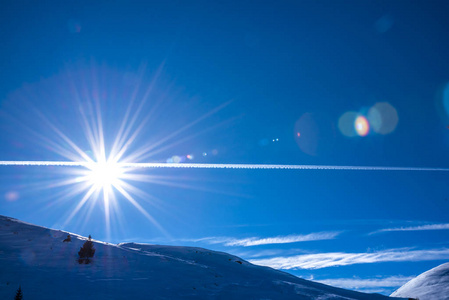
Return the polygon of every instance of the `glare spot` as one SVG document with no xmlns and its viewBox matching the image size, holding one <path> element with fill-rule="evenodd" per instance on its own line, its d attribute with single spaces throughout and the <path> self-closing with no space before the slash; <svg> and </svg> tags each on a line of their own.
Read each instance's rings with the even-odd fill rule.
<svg viewBox="0 0 449 300">
<path fill-rule="evenodd" d="M 207 152 L 203 152 L 202 155 L 203 157 L 207 156 Z"/>
<path fill-rule="evenodd" d="M 390 104 L 386 102 L 380 102 L 373 105 L 368 112 L 367 118 L 371 126 L 376 133 L 383 134 L 388 134 L 394 131 L 397 125 L 399 120 L 397 112 L 395 108 Z"/>
<path fill-rule="evenodd" d="M 185 157 L 176 155 L 175 155 L 171 157 L 166 160 L 167 163 L 180 163 L 185 161 Z"/>
<path fill-rule="evenodd" d="M 120 165 L 116 163 L 108 162 L 99 162 L 93 163 L 89 166 L 90 171 L 87 177 L 89 182 L 98 190 L 102 189 L 103 190 L 108 189 L 112 186 L 116 185 L 118 180 L 120 179 L 124 172 Z"/>
<path fill-rule="evenodd" d="M 443 91 L 443 103 L 444 109 L 446 113 L 446 116 L 449 116 L 449 82 L 445 87 Z"/>
<path fill-rule="evenodd" d="M 188 158 L 186 159 L 193 160 L 194 158 L 194 156 L 190 154 L 189 153 L 186 157 Z"/>
<path fill-rule="evenodd" d="M 293 135 L 296 143 L 301 151 L 309 155 L 323 155 L 329 153 L 335 140 L 335 132 L 331 117 L 329 115 L 321 113 L 304 113 L 295 123 L 293 130 Z"/>
<path fill-rule="evenodd" d="M 357 112 L 350 111 L 345 113 L 339 118 L 338 125 L 338 127 L 341 133 L 346 136 L 348 137 L 352 137 L 357 136 L 357 132 L 355 127 L 354 125 L 358 116 Z"/>
<path fill-rule="evenodd" d="M 80 33 L 81 31 L 81 26 L 79 22 L 79 21 L 71 19 L 67 22 L 68 28 L 71 33 Z"/>
<path fill-rule="evenodd" d="M 375 22 L 374 26 L 377 32 L 381 34 L 386 32 L 391 29 L 394 23 L 393 18 L 389 15 L 385 15 L 381 17 Z"/>
<path fill-rule="evenodd" d="M 369 124 L 367 119 L 363 116 L 358 116 L 356 120 L 355 121 L 355 129 L 358 135 L 361 136 L 366 136 L 369 132 Z"/>
<path fill-rule="evenodd" d="M 19 194 L 15 191 L 10 191 L 5 194 L 5 199 L 8 201 L 13 202 L 19 199 Z"/>
</svg>

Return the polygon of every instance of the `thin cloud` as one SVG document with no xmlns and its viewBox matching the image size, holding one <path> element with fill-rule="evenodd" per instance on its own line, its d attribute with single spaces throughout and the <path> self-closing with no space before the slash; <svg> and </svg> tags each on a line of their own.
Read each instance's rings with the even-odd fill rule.
<svg viewBox="0 0 449 300">
<path fill-rule="evenodd" d="M 318 269 L 330 267 L 351 265 L 358 264 L 389 262 L 416 261 L 439 260 L 444 260 L 449 259 L 449 249 L 445 248 L 438 249 L 418 250 L 412 250 L 408 248 L 403 248 L 401 249 L 391 249 L 382 251 L 365 253 L 349 253 L 337 252 L 299 255 L 287 257 L 275 257 L 271 258 L 250 260 L 251 263 L 259 265 L 268 266 L 277 269 L 282 269 L 286 270 L 291 269 Z"/>
<path fill-rule="evenodd" d="M 370 233 L 371 234 L 386 232 L 409 231 L 416 231 L 437 230 L 449 230 L 449 223 L 444 223 L 446 224 L 433 224 L 417 226 L 404 227 L 392 228 L 388 228 L 375 231 Z"/>
<path fill-rule="evenodd" d="M 245 246 L 243 247 L 255 246 L 273 244 L 282 244 L 311 241 L 326 240 L 333 239 L 342 232 L 319 232 L 317 233 L 312 233 L 304 235 L 294 235 L 280 236 L 264 238 L 260 238 L 254 237 L 242 239 L 235 239 L 229 240 L 224 243 L 225 246 Z"/>
<path fill-rule="evenodd" d="M 324 284 L 352 290 L 361 290 L 382 288 L 386 288 L 390 287 L 394 288 L 399 287 L 403 285 L 407 282 L 416 277 L 413 276 L 390 276 L 392 277 L 363 279 L 359 278 L 339 278 L 335 279 L 315 280 L 316 281 Z"/>
<path fill-rule="evenodd" d="M 295 255 L 304 254 L 308 254 L 312 252 L 308 251 L 305 251 L 307 250 L 297 248 L 279 249 L 262 249 L 264 250 L 257 248 L 243 248 L 245 249 L 237 250 L 233 249 L 232 254 L 241 257 L 243 257 L 248 260 L 249 259 L 254 259 L 270 257 L 279 256 Z"/>
<path fill-rule="evenodd" d="M 220 244 L 231 247 L 236 246 L 241 246 L 246 247 L 263 245 L 276 244 L 283 244 L 301 242 L 311 241 L 328 240 L 335 239 L 343 231 L 333 231 L 331 232 L 319 232 L 302 235 L 291 235 L 281 236 L 262 238 L 256 237 L 252 237 L 241 239 L 230 237 L 213 237 L 208 237 L 188 239 L 177 239 L 170 241 L 172 242 L 179 241 L 183 242 L 196 243 L 205 243 L 213 245 L 216 244 Z"/>
</svg>

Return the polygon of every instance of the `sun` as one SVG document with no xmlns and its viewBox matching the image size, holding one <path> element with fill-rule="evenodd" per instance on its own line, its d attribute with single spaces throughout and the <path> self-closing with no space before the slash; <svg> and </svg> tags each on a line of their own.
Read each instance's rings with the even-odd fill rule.
<svg viewBox="0 0 449 300">
<path fill-rule="evenodd" d="M 164 206 L 164 201 L 158 199 L 148 187 L 148 184 L 183 188 L 187 185 L 175 183 L 170 175 L 162 175 L 146 171 L 141 168 L 175 167 L 183 167 L 180 161 L 174 165 L 166 163 L 164 157 L 166 150 L 172 152 L 184 142 L 206 131 L 188 133 L 199 123 L 227 106 L 231 101 L 226 102 L 179 128 L 162 126 L 155 122 L 157 114 L 163 115 L 164 103 L 168 99 L 165 95 L 159 99 L 159 92 L 153 94 L 154 90 L 159 91 L 156 85 L 162 66 L 151 81 L 145 80 L 145 67 L 125 86 L 118 79 L 125 76 L 121 73 L 95 67 L 91 68 L 70 70 L 50 81 L 48 86 L 57 87 L 47 95 L 47 89 L 41 91 L 41 85 L 37 86 L 37 95 L 43 94 L 48 100 L 65 98 L 63 111 L 70 114 L 53 115 L 56 110 L 41 110 L 33 105 L 33 101 L 25 102 L 27 109 L 37 117 L 38 123 L 23 124 L 25 129 L 33 135 L 33 142 L 37 141 L 63 161 L 47 161 L 21 162 L 25 165 L 65 166 L 62 176 L 48 181 L 48 188 L 61 188 L 60 194 L 55 193 L 54 198 L 70 200 L 71 207 L 61 219 L 60 224 L 64 227 L 81 218 L 87 221 L 96 212 L 103 212 L 107 238 L 113 226 L 122 222 L 122 212 L 128 209 L 122 209 L 126 204 L 133 207 L 165 235 L 165 231 L 153 216 Z M 0 165 L 15 165 L 19 162 L 10 162 L 0 161 Z M 35 93 L 27 93 L 23 95 L 24 100 Z M 192 156 L 186 154 L 186 159 L 193 160 Z M 152 133 L 150 138 L 141 135 Z M 35 98 L 36 103 L 41 103 L 40 99 Z M 65 205 L 68 201 L 57 201 Z M 172 106 L 167 104 L 167 110 Z"/>
<path fill-rule="evenodd" d="M 87 165 L 88 171 L 87 169 L 86 180 L 87 182 L 98 191 L 104 191 L 109 190 L 113 187 L 116 187 L 120 185 L 120 181 L 122 177 L 125 172 L 124 168 L 121 167 L 119 163 L 111 161 L 105 161 L 101 162 L 93 162 Z"/>
</svg>

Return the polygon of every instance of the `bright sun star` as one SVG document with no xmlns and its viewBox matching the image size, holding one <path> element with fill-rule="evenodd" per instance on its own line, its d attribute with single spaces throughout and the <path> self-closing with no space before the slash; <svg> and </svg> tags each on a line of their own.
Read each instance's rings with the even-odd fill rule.
<svg viewBox="0 0 449 300">
<path fill-rule="evenodd" d="M 32 161 L 12 162 L 0 161 L 0 165 L 20 165 L 65 166 L 64 176 L 48 183 L 48 187 L 65 189 L 55 197 L 73 200 L 71 207 L 61 222 L 64 227 L 76 218 L 89 219 L 98 205 L 104 213 L 106 237 L 109 237 L 113 225 L 121 221 L 122 205 L 131 205 L 164 234 L 166 232 L 146 208 L 161 209 L 163 205 L 159 199 L 141 188 L 145 183 L 162 185 L 186 187 L 182 184 L 178 185 L 169 177 L 141 171 L 142 167 L 185 167 L 180 164 L 152 163 L 153 159 L 163 160 L 162 153 L 199 134 L 185 134 L 200 122 L 227 106 L 230 102 L 222 104 L 180 128 L 164 131 L 145 141 L 138 137 L 149 128 L 159 128 L 150 126 L 156 120 L 157 110 L 166 99 L 152 94 L 159 70 L 151 82 L 147 82 L 138 76 L 133 84 L 124 86 L 115 78 L 123 78 L 123 73 L 111 74 L 107 70 L 92 68 L 86 72 L 82 71 L 67 72 L 67 76 L 57 77 L 55 82 L 49 81 L 52 86 L 59 86 L 63 94 L 57 89 L 51 89 L 51 93 L 46 97 L 51 99 L 65 97 L 64 109 L 73 114 L 66 119 L 79 122 L 69 123 L 47 111 L 42 111 L 27 102 L 26 107 L 37 117 L 38 125 L 24 123 L 24 127 L 46 148 L 51 150 L 65 161 Z M 33 128 L 43 128 L 45 134 Z M 101 108 L 103 104 L 108 106 L 108 111 Z M 66 201 L 58 201 L 64 205 L 68 205 Z M 107 118 L 103 121 L 104 112 Z M 39 103 L 38 99 L 32 99 Z"/>
<path fill-rule="evenodd" d="M 104 162 L 95 162 L 88 165 L 89 170 L 87 176 L 86 181 L 92 185 L 98 191 L 102 189 L 104 193 L 112 187 L 116 187 L 120 185 L 120 179 L 124 173 L 124 169 L 119 165 L 121 164 L 114 162 L 106 161 Z"/>
</svg>

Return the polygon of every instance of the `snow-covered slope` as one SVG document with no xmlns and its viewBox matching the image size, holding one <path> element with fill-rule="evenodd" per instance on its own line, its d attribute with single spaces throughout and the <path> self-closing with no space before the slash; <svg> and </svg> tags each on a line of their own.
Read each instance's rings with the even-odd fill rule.
<svg viewBox="0 0 449 300">
<path fill-rule="evenodd" d="M 405 284 L 392 294 L 392 296 L 397 297 L 402 297 L 419 298 L 419 300 L 442 300 L 449 299 L 449 263 L 445 263 L 430 270 L 423 273 Z"/>
<path fill-rule="evenodd" d="M 265 267 L 253 265 L 235 256 L 199 248 L 150 245 L 130 243 L 115 245 L 95 241 L 96 252 L 91 264 L 79 264 L 77 260 L 79 250 L 87 238 L 71 234 L 71 242 L 63 242 L 68 233 L 28 224 L 11 218 L 0 216 L 0 299 L 13 299 L 17 288 L 21 286 L 25 299 L 35 300 L 70 299 L 238 299 L 358 299 L 380 300 L 389 298 L 375 294 L 365 294 L 332 287 L 298 278 L 292 275 Z"/>
</svg>

